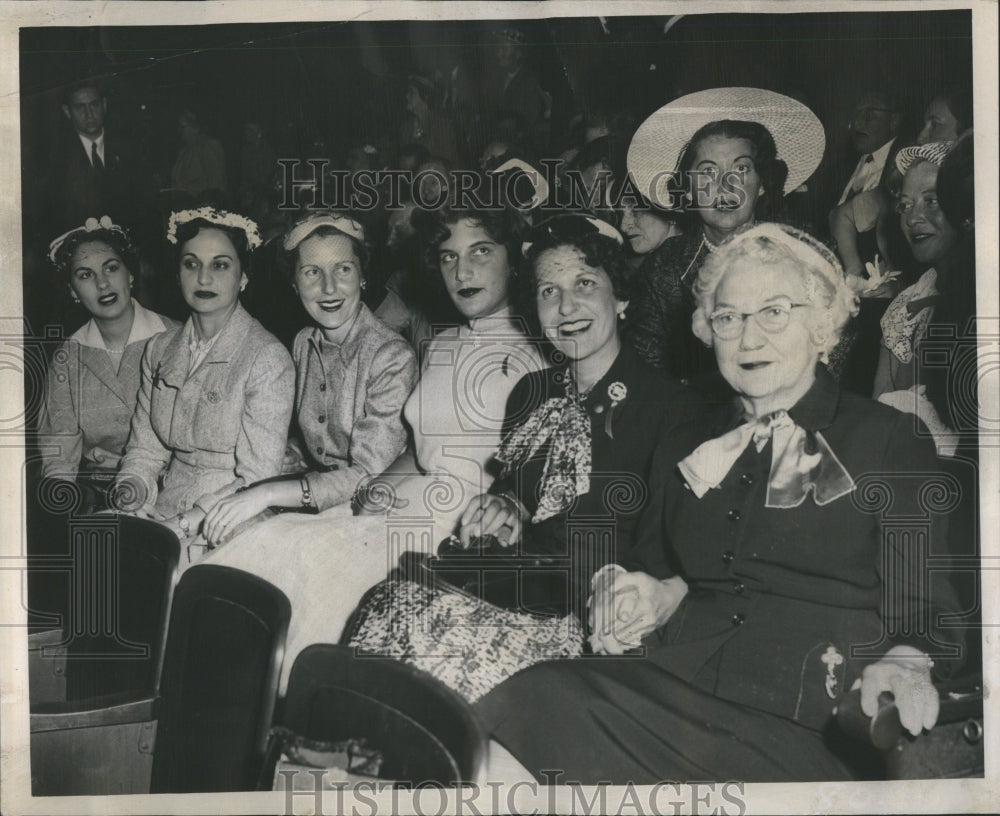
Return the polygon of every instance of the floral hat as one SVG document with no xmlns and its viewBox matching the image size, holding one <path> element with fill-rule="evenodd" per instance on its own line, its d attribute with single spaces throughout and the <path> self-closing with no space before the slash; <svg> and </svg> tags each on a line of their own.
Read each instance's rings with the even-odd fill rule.
<svg viewBox="0 0 1000 816">
<path fill-rule="evenodd" d="M 725 87 L 701 91 L 683 96 L 663 106 L 647 118 L 635 133 L 627 154 L 628 169 L 643 195 L 650 199 L 658 176 L 678 169 L 682 157 L 691 139 L 700 128 L 714 121 L 730 120 L 755 122 L 766 128 L 775 141 L 778 159 L 783 160 L 789 169 L 784 188 L 786 194 L 796 189 L 812 175 L 822 159 L 826 141 L 823 126 L 814 113 L 805 105 L 787 96 L 764 89 L 745 87 Z"/>
<path fill-rule="evenodd" d="M 130 237 L 127 231 L 122 227 L 113 223 L 109 216 L 103 215 L 100 219 L 93 217 L 87 219 L 83 225 L 70 230 L 56 238 L 50 243 L 48 257 L 51 262 L 55 265 L 58 252 L 66 241 L 70 238 L 82 234 L 105 231 L 118 235 L 130 244 Z"/>
<path fill-rule="evenodd" d="M 191 221 L 202 220 L 215 225 L 240 229 L 245 233 L 248 247 L 251 251 L 261 246 L 262 242 L 262 236 L 256 223 L 245 216 L 208 206 L 200 208 L 184 210 L 172 213 L 169 218 L 166 239 L 172 244 L 178 244 L 177 231 L 180 226 Z"/>
</svg>

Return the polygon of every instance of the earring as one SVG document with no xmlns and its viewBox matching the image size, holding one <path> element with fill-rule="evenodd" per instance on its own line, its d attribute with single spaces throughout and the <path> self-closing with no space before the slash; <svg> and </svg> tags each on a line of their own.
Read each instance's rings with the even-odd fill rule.
<svg viewBox="0 0 1000 816">
<path fill-rule="evenodd" d="M 364 291 L 366 287 L 366 282 L 363 278 L 360 283 L 360 288 L 363 292 Z"/>
<path fill-rule="evenodd" d="M 619 320 L 623 320 L 625 317 L 625 311 L 621 311 L 617 313 L 617 316 Z"/>
</svg>

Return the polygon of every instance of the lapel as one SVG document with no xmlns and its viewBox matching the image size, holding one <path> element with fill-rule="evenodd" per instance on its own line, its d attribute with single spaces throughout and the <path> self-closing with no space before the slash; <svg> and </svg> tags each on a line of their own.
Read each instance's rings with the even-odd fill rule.
<svg viewBox="0 0 1000 816">
<path fill-rule="evenodd" d="M 154 388 L 162 384 L 177 392 L 182 387 L 188 378 L 188 372 L 190 361 L 190 351 L 186 341 L 187 323 L 183 328 L 177 331 L 166 347 L 153 373 L 154 379 Z"/>
<path fill-rule="evenodd" d="M 218 338 L 199 367 L 199 369 L 206 369 L 213 364 L 228 363 L 243 347 L 253 319 L 241 304 L 237 303 L 236 309 L 226 324 L 222 329 Z"/>
<path fill-rule="evenodd" d="M 126 405 L 130 402 L 125 395 L 120 381 L 108 354 L 103 350 L 87 346 L 80 345 L 80 359 L 82 364 Z"/>
</svg>

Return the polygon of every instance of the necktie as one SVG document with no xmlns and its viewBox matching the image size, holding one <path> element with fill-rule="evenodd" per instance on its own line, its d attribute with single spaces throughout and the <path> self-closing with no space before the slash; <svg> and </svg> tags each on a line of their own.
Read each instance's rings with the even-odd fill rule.
<svg viewBox="0 0 1000 816">
<path fill-rule="evenodd" d="M 856 171 L 853 179 L 850 183 L 850 187 L 845 191 L 839 203 L 842 204 L 852 199 L 865 189 L 869 171 L 868 165 L 874 161 L 873 154 L 867 154 L 864 158 L 863 162 Z"/>
<path fill-rule="evenodd" d="M 95 170 L 99 173 L 103 172 L 105 168 L 104 164 L 99 154 L 97 144 L 96 142 L 92 142 L 91 149 L 91 154 L 92 164 Z"/>
</svg>

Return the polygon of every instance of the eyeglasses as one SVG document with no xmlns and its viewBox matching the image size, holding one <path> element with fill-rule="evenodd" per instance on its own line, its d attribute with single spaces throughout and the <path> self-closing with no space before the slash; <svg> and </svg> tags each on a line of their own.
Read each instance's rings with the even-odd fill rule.
<svg viewBox="0 0 1000 816">
<path fill-rule="evenodd" d="M 713 313 L 708 318 L 713 332 L 718 338 L 726 340 L 735 339 L 743 332 L 745 323 L 748 318 L 754 318 L 762 330 L 770 334 L 777 334 L 783 332 L 789 325 L 792 309 L 809 306 L 813 304 L 788 303 L 790 304 L 771 304 L 755 312 L 743 313 L 727 310 Z"/>
<path fill-rule="evenodd" d="M 856 109 L 851 115 L 850 120 L 853 123 L 861 122 L 862 123 L 872 121 L 877 118 L 878 114 L 890 114 L 894 112 L 890 109 L 879 107 L 870 106 Z"/>
<path fill-rule="evenodd" d="M 940 205 L 936 194 L 928 193 L 915 201 L 908 198 L 899 198 L 895 205 L 895 210 L 898 214 L 907 215 L 913 211 L 918 205 L 922 206 L 924 211 L 930 213 L 937 213 L 940 209 Z"/>
</svg>

